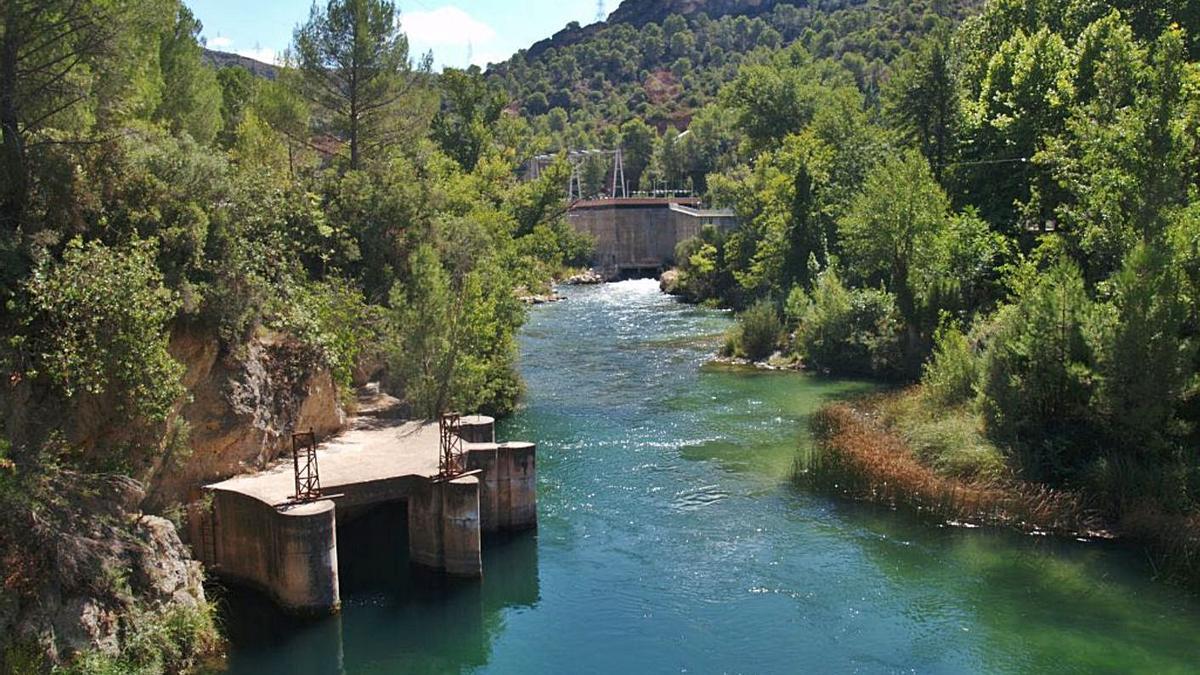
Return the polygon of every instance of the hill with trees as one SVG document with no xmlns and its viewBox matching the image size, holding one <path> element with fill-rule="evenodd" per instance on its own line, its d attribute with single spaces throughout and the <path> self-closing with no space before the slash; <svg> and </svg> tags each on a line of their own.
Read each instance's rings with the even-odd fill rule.
<svg viewBox="0 0 1200 675">
<path fill-rule="evenodd" d="M 743 64 L 759 61 L 774 49 L 799 43 L 816 57 L 842 61 L 864 91 L 877 92 L 889 64 L 915 40 L 939 28 L 951 25 L 980 5 L 979 0 L 939 0 L 904 2 L 897 0 L 797 2 L 750 2 L 746 0 L 675 1 L 635 2 L 625 1 L 605 22 L 585 27 L 574 25 L 489 70 L 489 78 L 508 93 L 513 105 L 533 121 L 536 129 L 569 146 L 613 145 L 615 130 L 629 120 L 638 119 L 662 131 L 688 129 L 693 114 L 713 99 L 721 85 L 733 78 Z"/>
</svg>

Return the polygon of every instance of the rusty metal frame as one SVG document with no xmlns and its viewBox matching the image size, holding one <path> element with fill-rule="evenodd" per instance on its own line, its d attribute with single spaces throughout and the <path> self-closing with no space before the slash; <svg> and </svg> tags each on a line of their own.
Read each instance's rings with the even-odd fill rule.
<svg viewBox="0 0 1200 675">
<path fill-rule="evenodd" d="M 292 433 L 293 461 L 295 476 L 295 492 L 291 499 L 298 502 L 314 501 L 322 498 L 317 456 L 317 442 L 315 432 Z"/>
<path fill-rule="evenodd" d="M 439 466 L 439 478 L 449 478 L 461 475 L 466 471 L 465 457 L 461 432 L 461 414 L 456 412 L 446 412 L 439 417 L 439 435 L 440 443 Z"/>
</svg>

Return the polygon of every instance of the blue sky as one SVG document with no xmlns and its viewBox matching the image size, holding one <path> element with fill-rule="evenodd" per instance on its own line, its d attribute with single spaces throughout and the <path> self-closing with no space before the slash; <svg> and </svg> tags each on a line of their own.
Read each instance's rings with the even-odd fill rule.
<svg viewBox="0 0 1200 675">
<path fill-rule="evenodd" d="M 402 26 L 409 37 L 414 56 L 432 49 L 437 67 L 448 66 L 462 67 L 472 62 L 480 65 L 505 60 L 514 52 L 554 33 L 571 21 L 587 24 L 595 20 L 597 9 L 597 0 L 455 0 L 397 0 Z M 210 48 L 239 53 L 268 62 L 275 60 L 289 44 L 295 26 L 308 17 L 312 0 L 184 0 L 204 26 L 202 34 Z M 606 12 L 616 9 L 617 0 L 606 0 Z"/>
</svg>

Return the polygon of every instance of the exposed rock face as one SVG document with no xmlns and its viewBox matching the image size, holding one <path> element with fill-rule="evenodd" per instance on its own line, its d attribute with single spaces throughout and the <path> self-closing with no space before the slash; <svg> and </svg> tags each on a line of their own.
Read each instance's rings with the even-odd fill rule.
<svg viewBox="0 0 1200 675">
<path fill-rule="evenodd" d="M 4 660 L 7 650 L 17 644 L 33 650 L 33 658 L 49 664 L 65 663 L 78 653 L 94 651 L 115 655 L 119 649 L 122 632 L 132 630 L 132 623 L 161 612 L 201 608 L 205 602 L 200 563 L 191 560 L 171 521 L 138 513 L 135 506 L 145 497 L 141 486 L 130 479 L 118 477 L 90 477 L 64 473 L 53 489 L 58 499 L 29 521 L 27 545 L 29 550 L 22 563 L 37 571 L 35 586 L 23 585 L 19 592 L 0 592 L 0 662 Z M 20 665 L 0 663 L 0 672 Z M 30 514 L 7 514 L 19 518 Z"/>
<path fill-rule="evenodd" d="M 290 448 L 292 432 L 312 430 L 321 438 L 342 430 L 346 419 L 331 373 L 310 350 L 291 339 L 277 335 L 254 339 L 237 354 L 222 354 L 214 337 L 181 332 L 172 337 L 171 353 L 188 367 L 184 382 L 193 399 L 180 411 L 190 427 L 188 443 L 191 454 L 185 458 L 174 457 L 153 487 L 150 504 L 154 507 L 189 498 L 201 485 L 262 467 Z"/>
<path fill-rule="evenodd" d="M 679 282 L 680 272 L 674 268 L 663 273 L 660 278 L 659 283 L 661 291 L 669 295 L 680 295 Z"/>
</svg>

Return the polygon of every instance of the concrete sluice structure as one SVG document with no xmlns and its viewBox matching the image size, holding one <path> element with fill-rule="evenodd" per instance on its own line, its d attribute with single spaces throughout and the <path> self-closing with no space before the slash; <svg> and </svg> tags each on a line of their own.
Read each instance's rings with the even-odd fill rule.
<svg viewBox="0 0 1200 675">
<path fill-rule="evenodd" d="M 697 236 L 705 225 L 713 225 L 719 230 L 727 232 L 738 226 L 734 211 L 703 209 L 698 198 L 628 198 L 583 200 L 572 203 L 567 219 L 576 231 L 590 235 L 595 241 L 593 264 L 611 280 L 658 275 L 674 264 L 676 246 L 686 239 Z"/>
<path fill-rule="evenodd" d="M 409 559 L 415 564 L 458 577 L 482 577 L 482 533 L 536 528 L 537 519 L 536 478 L 536 446 L 531 443 L 495 443 L 493 418 L 473 415 L 462 419 L 463 448 L 468 469 L 467 476 L 439 478 L 439 425 L 411 423 L 391 424 L 364 417 L 357 427 L 322 444 L 317 450 L 322 492 L 329 497 L 305 503 L 291 502 L 295 487 L 292 460 L 287 457 L 268 470 L 205 486 L 206 500 L 192 509 L 189 532 L 198 558 L 217 576 L 263 590 L 287 611 L 303 614 L 328 614 L 340 609 L 337 534 L 338 522 L 386 504 L 404 502 L 407 510 Z M 379 546 L 398 545 L 398 532 L 379 532 Z"/>
</svg>

